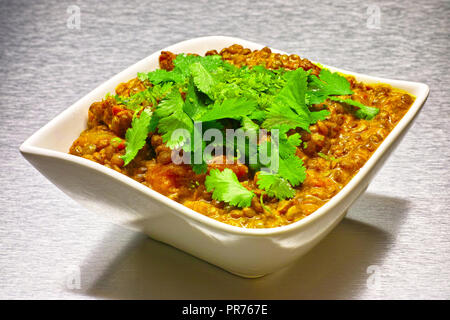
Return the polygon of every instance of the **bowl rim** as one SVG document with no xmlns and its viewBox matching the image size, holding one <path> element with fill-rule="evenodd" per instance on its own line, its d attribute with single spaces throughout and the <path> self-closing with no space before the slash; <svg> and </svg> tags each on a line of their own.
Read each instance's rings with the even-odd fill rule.
<svg viewBox="0 0 450 320">
<path fill-rule="evenodd" d="M 380 82 L 388 84 L 394 87 L 407 85 L 415 88 L 419 93 L 415 95 L 416 99 L 408 111 L 352 179 L 335 195 L 321 207 L 307 217 L 287 225 L 270 228 L 247 228 L 230 225 L 206 216 L 191 209 L 163 195 L 123 174 L 92 161 L 66 153 L 41 147 L 34 145 L 44 133 L 48 132 L 60 122 L 77 109 L 93 102 L 92 97 L 106 91 L 106 88 L 112 85 L 117 86 L 119 80 L 131 70 L 144 65 L 159 55 L 161 51 L 175 51 L 186 46 L 193 46 L 210 41 L 238 43 L 246 47 L 261 48 L 265 46 L 263 45 L 234 37 L 222 36 L 205 36 L 179 42 L 153 53 L 110 78 L 66 109 L 38 130 L 21 144 L 19 149 L 22 154 L 31 154 L 63 160 L 87 167 L 101 174 L 105 174 L 147 195 L 151 198 L 173 209 L 174 213 L 184 218 L 188 218 L 212 228 L 231 234 L 249 236 L 274 236 L 290 232 L 296 232 L 308 226 L 328 213 L 336 207 L 338 203 L 355 189 L 366 177 L 382 156 L 412 121 L 425 102 L 429 94 L 429 87 L 424 83 L 390 79 L 366 75 L 330 66 L 322 65 L 330 70 L 354 76 L 359 79 L 363 78 L 372 82 Z M 270 48 L 275 52 L 284 53 L 283 51 Z"/>
</svg>

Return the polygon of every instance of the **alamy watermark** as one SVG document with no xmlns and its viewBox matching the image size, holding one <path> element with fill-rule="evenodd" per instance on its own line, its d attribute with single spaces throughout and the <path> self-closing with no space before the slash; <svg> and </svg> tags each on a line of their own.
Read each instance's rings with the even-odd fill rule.
<svg viewBox="0 0 450 320">
<path fill-rule="evenodd" d="M 80 29 L 81 27 L 81 11 L 79 6 L 75 5 L 70 5 L 69 7 L 68 5 L 66 12 L 70 15 L 67 19 L 67 23 L 66 24 L 68 29 Z"/>
<path fill-rule="evenodd" d="M 368 6 L 366 12 L 367 16 L 366 25 L 368 29 L 380 29 L 381 21 L 381 11 L 379 6 L 377 5 L 373 5 L 373 4 Z"/>
</svg>

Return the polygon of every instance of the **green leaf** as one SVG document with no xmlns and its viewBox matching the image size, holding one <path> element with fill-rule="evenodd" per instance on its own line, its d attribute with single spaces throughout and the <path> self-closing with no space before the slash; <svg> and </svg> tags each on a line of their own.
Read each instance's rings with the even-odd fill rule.
<svg viewBox="0 0 450 320">
<path fill-rule="evenodd" d="M 210 72 L 224 65 L 220 55 L 202 56 L 191 55 L 183 54 L 178 54 L 173 62 L 175 67 L 174 70 L 175 70 L 187 78 L 190 74 L 190 66 L 198 62 L 202 64 L 205 69 Z"/>
<path fill-rule="evenodd" d="M 310 120 L 309 117 L 301 117 L 290 108 L 287 106 L 274 103 L 268 110 L 266 120 L 263 122 L 262 127 L 268 129 L 278 128 L 283 125 L 290 129 L 294 129 L 298 127 L 303 129 L 309 131 Z"/>
<path fill-rule="evenodd" d="M 211 98 L 213 98 L 212 95 L 212 90 L 214 86 L 215 86 L 217 82 L 216 81 L 212 75 L 200 62 L 196 62 L 190 66 L 190 71 L 193 77 L 194 82 L 197 88 L 201 91 L 206 94 Z"/>
<path fill-rule="evenodd" d="M 159 119 L 158 124 L 158 130 L 162 135 L 163 140 L 170 149 L 175 149 L 183 146 L 190 137 L 193 131 L 193 120 L 183 111 L 184 102 L 179 91 L 174 91 L 158 104 L 155 114 Z M 177 132 L 182 134 L 178 135 L 173 135 Z M 178 130 L 184 130 L 182 131 L 176 131 Z"/>
<path fill-rule="evenodd" d="M 163 118 L 168 116 L 172 114 L 177 111 L 183 111 L 184 102 L 181 95 L 179 91 L 173 91 L 162 100 L 158 105 L 156 109 L 155 113 L 158 117 Z"/>
<path fill-rule="evenodd" d="M 257 184 L 260 189 L 265 190 L 270 197 L 275 197 L 281 200 L 288 198 L 291 198 L 295 196 L 295 191 L 286 179 L 283 178 L 279 175 L 266 172 L 263 171 L 258 174 Z"/>
<path fill-rule="evenodd" d="M 203 174 L 207 172 L 207 167 L 208 167 L 206 162 L 202 162 L 201 164 L 191 164 L 191 166 L 193 170 L 196 174 Z"/>
<path fill-rule="evenodd" d="M 255 111 L 251 113 L 248 117 L 251 119 L 259 122 L 263 122 L 265 120 L 266 116 L 266 111 L 262 110 L 255 110 Z"/>
<path fill-rule="evenodd" d="M 153 84 L 159 84 L 162 82 L 169 82 L 180 83 L 184 81 L 183 77 L 179 72 L 173 71 L 168 71 L 161 69 L 157 69 L 157 70 L 147 73 L 147 74 L 146 78 Z"/>
<path fill-rule="evenodd" d="M 275 101 L 282 105 L 286 105 L 292 108 L 299 116 L 309 117 L 309 110 L 306 105 L 305 99 L 305 95 L 307 86 L 307 73 L 303 69 L 299 68 L 297 70 L 289 72 L 284 76 L 287 81 L 286 86 L 282 88 L 280 92 L 275 96 Z"/>
<path fill-rule="evenodd" d="M 199 99 L 199 95 L 196 89 L 195 88 L 193 80 L 191 76 L 187 85 L 187 90 L 185 99 L 184 110 L 192 119 L 196 119 L 197 118 L 206 111 L 206 107 L 204 103 Z"/>
<path fill-rule="evenodd" d="M 350 84 L 346 78 L 335 71 L 334 73 L 327 69 L 322 69 L 319 75 L 319 77 L 322 83 L 322 87 L 331 95 L 349 95 L 354 93 L 350 88 Z"/>
<path fill-rule="evenodd" d="M 298 156 L 292 156 L 286 159 L 280 158 L 278 174 L 282 177 L 289 181 L 293 186 L 297 186 L 303 182 L 306 178 L 306 169 L 303 164 L 303 162 Z"/>
<path fill-rule="evenodd" d="M 354 113 L 355 116 L 361 119 L 370 120 L 371 120 L 379 113 L 379 109 L 374 107 L 367 106 L 357 101 L 350 99 L 343 99 L 335 97 L 330 97 L 331 100 L 350 105 L 358 108 Z"/>
<path fill-rule="evenodd" d="M 144 81 L 148 79 L 147 73 L 143 73 L 139 72 L 138 71 L 137 76 L 140 81 Z"/>
<path fill-rule="evenodd" d="M 180 54 L 173 60 L 175 68 L 173 70 L 169 71 L 162 69 L 158 69 L 151 72 L 145 73 L 138 73 L 138 79 L 142 81 L 149 80 L 152 84 L 171 83 L 175 83 L 180 84 L 184 83 L 185 79 L 189 77 L 191 73 L 190 68 L 192 65 L 198 62 L 199 63 L 206 68 L 206 70 L 210 71 L 215 69 L 223 64 L 223 62 L 219 56 L 211 56 L 203 57 L 191 55 Z"/>
<path fill-rule="evenodd" d="M 134 117 L 132 121 L 131 127 L 126 131 L 125 140 L 126 138 L 126 150 L 125 154 L 121 157 L 124 161 L 124 165 L 128 165 L 135 157 L 140 149 L 142 149 L 146 142 L 147 137 L 149 132 L 149 127 L 150 121 L 152 117 L 152 113 L 149 109 L 144 109 L 139 116 Z"/>
<path fill-rule="evenodd" d="M 199 63 L 207 72 L 211 72 L 215 70 L 224 65 L 224 63 L 219 55 L 207 56 L 203 57 L 194 55 L 178 54 L 174 60 L 174 68 L 171 72 L 179 75 L 180 79 L 179 83 L 182 82 L 191 75 L 191 67 L 196 64 Z M 195 69 L 200 67 L 192 67 Z"/>
<path fill-rule="evenodd" d="M 325 110 L 315 112 L 311 112 L 307 106 L 306 103 L 307 73 L 302 69 L 300 68 L 285 74 L 285 78 L 287 81 L 286 86 L 281 89 L 274 99 L 272 104 L 268 109 L 266 120 L 262 124 L 263 127 L 269 129 L 280 127 L 282 125 L 290 129 L 301 128 L 304 130 L 309 131 L 309 126 L 314 123 L 325 118 L 329 115 L 329 112 Z"/>
<path fill-rule="evenodd" d="M 290 158 L 290 157 L 295 155 L 296 153 L 297 147 L 302 143 L 300 134 L 296 133 L 288 137 L 285 133 L 282 133 L 281 135 L 280 133 L 279 150 L 280 157 L 285 158 Z"/>
<path fill-rule="evenodd" d="M 198 121 L 208 121 L 228 118 L 233 119 L 239 119 L 250 114 L 255 110 L 256 106 L 256 101 L 243 98 L 234 98 L 226 100 L 221 103 L 217 103 L 213 105 L 211 109 L 209 109 L 199 117 Z"/>
<path fill-rule="evenodd" d="M 162 138 L 168 147 L 172 149 L 176 149 L 182 147 L 189 138 L 193 128 L 193 124 L 191 119 L 183 112 L 177 111 L 168 117 L 160 119 L 158 124 L 159 130 L 162 134 Z M 178 130 L 185 130 L 183 131 L 176 131 Z M 178 132 L 180 134 L 174 134 Z"/>
<path fill-rule="evenodd" d="M 193 170 L 196 174 L 202 174 L 207 172 L 207 165 L 206 160 L 204 157 L 204 150 L 206 146 L 206 142 L 202 139 L 204 130 L 207 130 L 204 128 L 209 126 L 202 126 L 202 131 L 200 131 L 200 127 L 195 124 L 190 138 L 191 143 L 188 151 L 186 147 L 185 149 L 186 152 L 191 152 L 191 166 Z M 200 155 L 202 159 L 196 159 L 196 153 Z"/>
<path fill-rule="evenodd" d="M 318 121 L 325 120 L 330 114 L 330 112 L 328 110 L 324 109 L 325 110 L 315 111 L 310 113 L 310 123 L 313 124 L 317 122 Z"/>
<path fill-rule="evenodd" d="M 241 185 L 237 178 L 236 174 L 230 169 L 227 168 L 222 171 L 216 169 L 212 169 L 209 174 L 206 178 L 205 183 L 206 189 L 208 192 L 212 192 L 212 198 L 218 201 L 223 201 L 231 205 L 241 207 L 248 207 L 251 205 L 251 201 L 255 194 L 247 189 Z"/>
<path fill-rule="evenodd" d="M 273 196 L 279 199 L 284 199 L 293 197 L 295 194 L 295 190 L 292 186 L 297 186 L 303 182 L 306 178 L 306 170 L 301 159 L 296 156 L 297 147 L 302 144 L 300 134 L 296 133 L 289 136 L 287 135 L 288 127 L 284 125 L 279 127 L 279 141 L 275 156 L 278 156 L 278 170 L 274 170 L 269 172 L 265 171 L 260 172 L 257 183 L 259 187 L 267 192 L 269 196 Z M 268 150 L 270 150 L 270 143 L 268 140 L 267 145 Z"/>
<path fill-rule="evenodd" d="M 151 105 L 156 105 L 158 101 L 159 101 L 173 89 L 173 83 L 167 83 L 160 85 L 156 85 L 147 89 L 134 94 L 129 97 L 122 97 L 118 95 L 114 96 L 117 103 L 123 105 L 128 109 L 134 111 L 139 111 L 142 107 Z"/>
<path fill-rule="evenodd" d="M 331 95 L 350 95 L 354 93 L 350 88 L 350 84 L 346 78 L 338 73 L 337 72 L 333 73 L 327 69 L 322 69 L 318 77 L 314 75 L 309 75 L 309 81 L 310 81 L 307 94 L 308 98 L 310 104 L 319 104 L 323 102 Z"/>
<path fill-rule="evenodd" d="M 254 122 L 247 116 L 243 116 L 241 120 L 241 125 L 243 130 L 246 131 L 253 131 L 257 132 L 259 129 L 259 125 L 258 125 Z"/>
<path fill-rule="evenodd" d="M 195 173 L 207 173 L 207 163 L 203 156 L 206 141 L 194 143 L 194 138 L 209 128 L 240 128 L 246 131 L 258 131 L 261 127 L 272 130 L 272 139 L 276 128 L 280 130 L 278 150 L 278 171 L 260 172 L 257 185 L 270 196 L 280 199 L 292 198 L 296 193 L 295 187 L 301 184 L 306 178 L 306 170 L 301 159 L 295 154 L 302 142 L 299 133 L 288 135 L 290 129 L 301 129 L 309 131 L 310 125 L 329 116 L 330 112 L 325 109 L 317 111 L 310 109 L 311 105 L 322 103 L 328 99 L 350 105 L 355 116 L 365 119 L 371 119 L 380 111 L 376 108 L 369 107 L 350 99 L 343 99 L 335 97 L 351 95 L 350 83 L 341 75 L 322 68 L 318 78 L 300 68 L 293 71 L 287 71 L 283 69 L 269 70 L 261 66 L 238 68 L 223 61 L 220 56 L 202 56 L 180 54 L 174 59 L 174 67 L 173 71 L 157 70 L 147 73 L 139 73 L 138 78 L 143 81 L 150 81 L 154 86 L 127 98 L 117 97 L 118 102 L 137 112 L 148 106 L 156 107 L 155 111 L 146 124 L 144 131 L 137 122 L 145 120 L 145 115 L 136 118 L 127 141 L 127 152 L 131 160 L 144 144 L 149 130 L 153 131 L 158 130 L 167 146 L 173 149 L 182 147 L 185 152 L 190 152 L 193 160 L 194 152 L 203 151 L 200 164 L 191 164 Z M 222 171 L 212 170 L 206 178 L 207 191 L 213 192 L 213 199 L 242 207 L 250 205 L 254 194 L 245 188 L 229 168 Z M 250 143 L 246 142 L 246 149 L 237 151 L 245 154 L 246 160 L 250 155 Z M 202 132 L 194 125 L 194 121 L 203 121 Z M 176 129 L 184 129 L 185 135 L 174 136 Z M 236 147 L 226 145 L 226 141 L 215 141 L 219 146 Z M 262 164 L 258 163 L 252 167 L 255 171 L 261 169 Z M 255 152 L 263 152 L 260 147 Z"/>
</svg>

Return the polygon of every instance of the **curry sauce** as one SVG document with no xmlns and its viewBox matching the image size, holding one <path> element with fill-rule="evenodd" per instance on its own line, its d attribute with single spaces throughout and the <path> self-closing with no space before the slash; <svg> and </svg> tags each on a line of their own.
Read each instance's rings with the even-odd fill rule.
<svg viewBox="0 0 450 320">
<path fill-rule="evenodd" d="M 408 110 L 414 101 L 414 97 L 403 91 L 384 84 L 366 84 L 359 82 L 352 76 L 345 76 L 350 83 L 353 99 L 366 105 L 378 108 L 380 112 L 371 120 L 358 119 L 351 111 L 352 107 L 332 100 L 324 101 L 330 113 L 328 117 L 310 126 L 309 132 L 299 129 L 295 131 L 301 135 L 302 144 L 296 148 L 296 156 L 303 160 L 306 171 L 306 178 L 301 185 L 295 187 L 295 196 L 290 199 L 280 200 L 275 197 L 271 197 L 257 187 L 257 175 L 244 163 L 220 164 L 212 162 L 208 164 L 208 171 L 214 168 L 221 170 L 228 168 L 234 172 L 243 186 L 255 194 L 249 207 L 240 208 L 212 199 L 212 194 L 205 189 L 205 174 L 196 174 L 189 165 L 184 164 L 178 165 L 173 163 L 171 157 L 171 149 L 164 143 L 161 135 L 156 131 L 148 134 L 148 142 L 139 152 L 131 163 L 125 166 L 122 157 L 125 152 L 125 135 L 132 122 L 133 112 L 122 105 L 112 96 L 108 96 L 103 100 L 92 104 L 89 109 L 87 128 L 73 144 L 70 149 L 70 153 L 96 162 L 124 174 L 158 192 L 206 216 L 235 226 L 249 228 L 268 228 L 286 225 L 299 220 L 311 214 L 323 205 L 342 189 L 360 169 Z M 312 74 L 319 74 L 321 68 L 308 60 L 295 55 L 285 55 L 274 53 L 268 48 L 252 51 L 237 44 L 219 51 L 208 51 L 206 55 L 219 54 L 223 60 L 238 67 L 261 65 L 268 69 L 283 68 L 289 70 L 300 68 L 307 70 Z M 117 86 L 116 94 L 126 97 L 145 89 L 148 84 L 136 78 Z M 160 68 L 171 71 L 176 55 L 170 52 L 162 52 L 160 58 Z"/>
</svg>

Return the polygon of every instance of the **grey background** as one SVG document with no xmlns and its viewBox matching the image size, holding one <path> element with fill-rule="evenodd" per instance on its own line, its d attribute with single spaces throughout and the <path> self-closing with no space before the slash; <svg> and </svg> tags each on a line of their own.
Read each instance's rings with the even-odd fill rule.
<svg viewBox="0 0 450 320">
<path fill-rule="evenodd" d="M 323 298 L 351 299 L 384 298 L 450 298 L 449 145 L 449 27 L 450 1 L 326 1 L 216 1 L 123 1 L 2 1 L 0 5 L 0 153 L 2 161 L 0 175 L 0 298 L 151 298 L 273 298 L 278 299 Z M 366 192 L 350 210 L 348 216 L 329 236 L 302 259 L 285 269 L 263 278 L 254 280 L 241 279 L 177 250 L 98 218 L 72 201 L 44 178 L 19 155 L 18 146 L 37 129 L 98 85 L 120 71 L 157 50 L 179 41 L 205 35 L 230 35 L 261 43 L 327 64 L 368 74 L 427 83 L 431 89 L 429 100 L 404 140 Z M 81 29 L 67 28 L 69 5 L 79 5 L 81 12 Z M 368 28 L 368 8 L 375 4 L 381 13 L 379 29 Z M 80 289 L 67 283 L 73 270 L 80 270 Z"/>
</svg>

